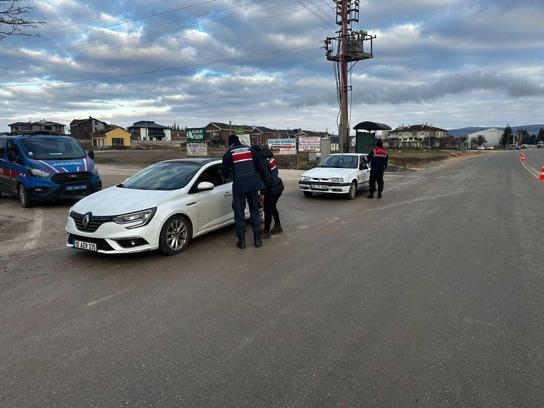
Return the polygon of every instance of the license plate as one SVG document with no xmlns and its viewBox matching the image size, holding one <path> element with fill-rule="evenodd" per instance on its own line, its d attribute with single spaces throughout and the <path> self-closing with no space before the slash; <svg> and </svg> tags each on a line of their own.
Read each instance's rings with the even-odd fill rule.
<svg viewBox="0 0 544 408">
<path fill-rule="evenodd" d="M 311 188 L 315 190 L 328 190 L 328 186 L 324 185 L 311 185 Z"/>
<path fill-rule="evenodd" d="M 75 186 L 67 186 L 66 185 L 65 190 L 69 191 L 84 190 L 88 187 L 85 185 L 77 185 Z"/>
<path fill-rule="evenodd" d="M 74 248 L 86 250 L 91 251 L 97 251 L 97 245 L 96 243 L 92 243 L 74 240 L 73 244 Z"/>
</svg>

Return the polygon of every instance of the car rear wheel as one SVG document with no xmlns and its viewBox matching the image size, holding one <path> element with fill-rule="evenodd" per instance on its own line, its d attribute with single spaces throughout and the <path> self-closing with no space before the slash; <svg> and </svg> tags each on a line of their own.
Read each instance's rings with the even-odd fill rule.
<svg viewBox="0 0 544 408">
<path fill-rule="evenodd" d="M 305 197 L 311 197 L 313 196 L 313 192 L 305 191 L 303 193 Z"/>
<path fill-rule="evenodd" d="M 355 181 L 351 183 L 350 188 L 348 194 L 348 199 L 352 200 L 355 199 L 357 191 L 357 184 Z"/>
<path fill-rule="evenodd" d="M 20 203 L 22 207 L 27 208 L 31 207 L 31 201 L 30 201 L 28 193 L 24 185 L 20 184 L 18 188 L 18 194 Z"/>
<path fill-rule="evenodd" d="M 191 237 L 191 228 L 190 224 L 186 218 L 180 215 L 176 215 L 167 220 L 161 231 L 159 243 L 159 250 L 165 255 L 171 256 L 181 253 L 187 246 Z"/>
</svg>

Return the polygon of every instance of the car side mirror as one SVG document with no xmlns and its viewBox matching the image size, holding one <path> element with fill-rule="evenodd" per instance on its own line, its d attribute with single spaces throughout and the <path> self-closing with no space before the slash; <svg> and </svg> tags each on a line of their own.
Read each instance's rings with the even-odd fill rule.
<svg viewBox="0 0 544 408">
<path fill-rule="evenodd" d="M 215 186 L 213 183 L 204 181 L 198 184 L 197 189 L 199 191 L 206 191 L 213 190 Z"/>
<path fill-rule="evenodd" d="M 92 151 L 88 151 L 88 157 L 92 160 L 94 160 L 95 156 L 94 151 L 90 150 Z"/>
</svg>

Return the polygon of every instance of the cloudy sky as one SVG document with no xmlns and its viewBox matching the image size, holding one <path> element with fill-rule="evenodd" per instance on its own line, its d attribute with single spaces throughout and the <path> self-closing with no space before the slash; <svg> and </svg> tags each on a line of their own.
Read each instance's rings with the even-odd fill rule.
<svg viewBox="0 0 544 408">
<path fill-rule="evenodd" d="M 333 0 L 33 0 L 34 16 L 46 21 L 39 38 L 6 38 L 0 42 L 0 132 L 12 121 L 49 119 L 67 124 L 74 118 L 94 117 L 126 127 L 137 120 L 153 120 L 164 125 L 201 126 L 211 121 L 257 124 L 278 128 L 335 129 L 338 111 L 332 63 L 326 61 L 320 40 L 333 35 L 335 28 Z M 441 127 L 524 125 L 544 122 L 544 0 L 362 0 L 359 27 L 377 35 L 374 45 L 375 59 L 359 63 L 352 71 L 352 125 L 364 120 L 380 121 L 393 126 L 428 122 Z"/>
</svg>

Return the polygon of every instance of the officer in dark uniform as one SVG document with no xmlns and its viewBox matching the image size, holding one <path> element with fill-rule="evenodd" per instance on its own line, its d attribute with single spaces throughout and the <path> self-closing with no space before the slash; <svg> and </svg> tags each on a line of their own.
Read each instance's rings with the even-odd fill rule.
<svg viewBox="0 0 544 408">
<path fill-rule="evenodd" d="M 384 186 L 384 172 L 388 165 L 388 154 L 387 150 L 383 146 L 383 142 L 380 140 L 378 140 L 375 147 L 371 151 L 368 156 L 371 166 L 369 183 L 370 185 L 370 193 L 366 198 L 374 198 L 374 194 L 376 187 L 376 181 L 378 185 L 378 199 L 382 199 L 382 193 Z"/>
<path fill-rule="evenodd" d="M 228 139 L 229 146 L 223 157 L 222 171 L 223 177 L 233 180 L 233 201 L 232 205 L 236 226 L 236 235 L 238 238 L 237 246 L 241 249 L 246 248 L 245 235 L 245 216 L 246 200 L 249 207 L 254 238 L 255 247 L 262 247 L 261 232 L 261 222 L 259 210 L 259 191 L 265 187 L 261 177 L 266 177 L 264 167 L 257 153 L 250 147 L 242 144 L 236 135 L 231 135 Z"/>
<path fill-rule="evenodd" d="M 264 229 L 262 234 L 262 238 L 269 239 L 272 234 L 279 234 L 283 232 L 280 219 L 279 213 L 277 209 L 277 203 L 282 194 L 284 187 L 282 180 L 279 176 L 279 172 L 277 164 L 273 154 L 269 148 L 265 146 L 266 147 L 259 147 L 255 149 L 258 153 L 264 165 L 267 176 L 262 179 L 266 188 L 261 191 L 264 197 L 263 201 L 264 211 Z M 272 218 L 274 219 L 274 227 L 270 230 Z"/>
</svg>

